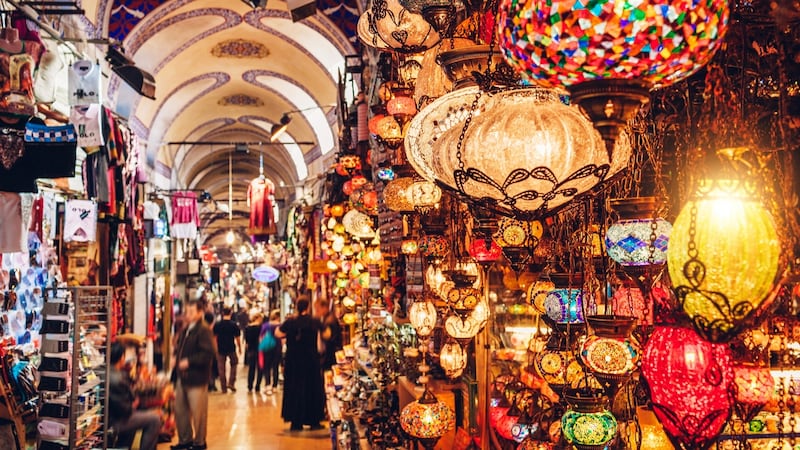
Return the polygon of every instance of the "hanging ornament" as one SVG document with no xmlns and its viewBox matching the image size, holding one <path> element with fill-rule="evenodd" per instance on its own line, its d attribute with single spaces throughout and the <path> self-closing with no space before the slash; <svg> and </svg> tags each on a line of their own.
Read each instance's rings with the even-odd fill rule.
<svg viewBox="0 0 800 450">
<path fill-rule="evenodd" d="M 593 310 L 594 302 L 586 302 L 589 296 L 584 292 L 583 285 L 583 273 L 578 273 L 572 274 L 561 273 L 550 275 L 551 279 L 555 285 L 555 289 L 549 292 L 544 301 L 544 306 L 547 316 L 556 323 L 580 323 L 584 322 L 584 309 L 589 309 Z"/>
<path fill-rule="evenodd" d="M 704 341 L 693 329 L 676 326 L 656 326 L 644 349 L 641 369 L 650 389 L 653 408 L 665 431 L 672 439 L 688 448 L 705 449 L 712 443 L 728 419 L 731 407 L 730 390 L 733 377 L 731 353 L 727 346 Z"/>
<path fill-rule="evenodd" d="M 604 387 L 606 395 L 612 403 L 621 385 L 628 380 L 637 367 L 641 356 L 639 342 L 631 335 L 636 324 L 636 319 L 632 317 L 610 316 L 588 316 L 587 321 L 592 332 L 581 345 L 580 357 L 586 367 Z"/>
<path fill-rule="evenodd" d="M 747 362 L 736 362 L 733 367 L 734 409 L 738 417 L 745 423 L 751 421 L 771 399 L 774 391 L 775 381 L 768 367 Z"/>
<path fill-rule="evenodd" d="M 614 199 L 610 201 L 611 208 L 618 213 L 619 219 L 610 226 L 606 232 L 605 241 L 608 256 L 623 267 L 623 270 L 635 270 L 643 267 L 660 266 L 666 263 L 666 254 L 669 237 L 672 227 L 670 223 L 660 217 L 654 217 L 656 204 L 655 197 L 640 197 L 636 198 Z"/>
<path fill-rule="evenodd" d="M 584 390 L 586 391 L 569 390 L 565 396 L 568 408 L 561 420 L 561 428 L 565 440 L 579 450 L 596 450 L 605 449 L 607 445 L 617 435 L 617 422 L 615 418 L 607 408 L 607 399 L 600 391 Z"/>
<path fill-rule="evenodd" d="M 490 264 L 499 261 L 502 256 L 502 250 L 493 239 L 475 238 L 470 245 L 468 252 L 471 257 L 479 264 Z"/>
<path fill-rule="evenodd" d="M 700 182 L 692 198 L 681 211 L 675 221 L 668 251 L 668 265 L 670 277 L 681 307 L 691 320 L 695 328 L 704 338 L 714 341 L 727 341 L 738 333 L 747 320 L 761 305 L 773 289 L 776 279 L 781 248 L 773 219 L 756 194 L 756 186 L 749 182 L 737 179 L 707 180 Z"/>
</svg>

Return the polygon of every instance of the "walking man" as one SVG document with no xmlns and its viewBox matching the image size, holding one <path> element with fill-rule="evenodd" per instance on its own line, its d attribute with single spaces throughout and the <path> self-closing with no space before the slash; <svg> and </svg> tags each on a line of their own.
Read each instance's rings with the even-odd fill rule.
<svg viewBox="0 0 800 450">
<path fill-rule="evenodd" d="M 179 334 L 176 356 L 176 366 L 172 376 L 175 381 L 175 413 L 179 439 L 179 444 L 171 446 L 172 450 L 203 450 L 207 449 L 206 440 L 208 401 L 208 386 L 211 373 L 211 365 L 215 355 L 213 335 L 209 327 L 203 321 L 204 313 L 202 305 L 195 299 L 186 302 L 184 314 L 187 328 Z"/>
<path fill-rule="evenodd" d="M 237 323 L 233 321 L 231 317 L 232 313 L 231 308 L 225 307 L 223 310 L 223 319 L 217 322 L 213 328 L 213 332 L 217 340 L 217 359 L 220 383 L 222 392 L 226 394 L 228 389 L 235 393 L 236 372 L 238 361 L 238 354 L 241 348 L 240 329 Z M 227 364 L 228 359 L 230 362 L 230 371 L 228 375 Z"/>
</svg>

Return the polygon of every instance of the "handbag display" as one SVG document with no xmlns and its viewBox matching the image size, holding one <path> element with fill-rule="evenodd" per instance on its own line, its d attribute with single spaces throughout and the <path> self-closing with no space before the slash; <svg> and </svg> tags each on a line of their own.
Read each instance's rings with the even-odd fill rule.
<svg viewBox="0 0 800 450">
<path fill-rule="evenodd" d="M 50 178 L 71 177 L 75 175 L 77 143 L 77 135 L 73 125 L 51 126 L 28 122 L 26 126 L 24 139 L 25 153 L 36 160 L 37 164 L 41 164 L 37 169 L 37 176 L 44 178 Z"/>
</svg>

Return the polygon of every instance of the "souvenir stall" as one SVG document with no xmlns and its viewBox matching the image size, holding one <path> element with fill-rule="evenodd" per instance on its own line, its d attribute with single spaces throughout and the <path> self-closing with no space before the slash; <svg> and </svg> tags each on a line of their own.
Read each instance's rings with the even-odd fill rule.
<svg viewBox="0 0 800 450">
<path fill-rule="evenodd" d="M 373 65 L 365 96 L 349 111 L 335 165 L 328 174 L 324 207 L 309 219 L 309 282 L 336 306 L 345 330 L 345 345 L 326 379 L 332 432 L 339 448 L 626 449 L 795 448 L 798 437 L 796 410 L 798 270 L 798 163 L 796 34 L 771 4 L 709 1 L 685 11 L 676 2 L 612 11 L 613 1 L 577 11 L 573 2 L 555 2 L 544 10 L 531 3 L 503 2 L 443 5 L 371 2 L 359 20 L 359 36 Z M 401 14 L 412 26 L 390 20 Z"/>
</svg>

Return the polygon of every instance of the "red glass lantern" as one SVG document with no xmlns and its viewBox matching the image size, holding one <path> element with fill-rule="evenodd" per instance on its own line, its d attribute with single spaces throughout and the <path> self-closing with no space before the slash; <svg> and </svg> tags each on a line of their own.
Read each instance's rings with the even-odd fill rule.
<svg viewBox="0 0 800 450">
<path fill-rule="evenodd" d="M 368 183 L 368 181 L 365 176 L 359 175 L 357 175 L 352 177 L 350 181 L 352 186 L 357 189 L 362 187 Z"/>
<path fill-rule="evenodd" d="M 478 238 L 473 240 L 468 250 L 470 256 L 477 262 L 481 264 L 486 264 L 499 261 L 502 257 L 502 249 L 494 240 Z"/>
<path fill-rule="evenodd" d="M 351 181 L 347 180 L 343 185 L 342 188 L 343 193 L 348 196 L 352 194 L 354 190 L 354 188 Z"/>
<path fill-rule="evenodd" d="M 728 346 L 704 341 L 693 329 L 677 326 L 656 326 L 645 348 L 643 356 L 642 373 L 649 384 L 654 411 L 669 437 L 687 448 L 706 449 L 720 432 L 728 419 L 731 408 L 729 390 L 733 381 L 732 358 Z"/>
<path fill-rule="evenodd" d="M 750 363 L 737 363 L 733 366 L 735 403 L 734 408 L 738 416 L 745 422 L 750 422 L 766 404 L 770 400 L 774 388 L 775 382 L 768 367 L 760 366 Z"/>
</svg>

